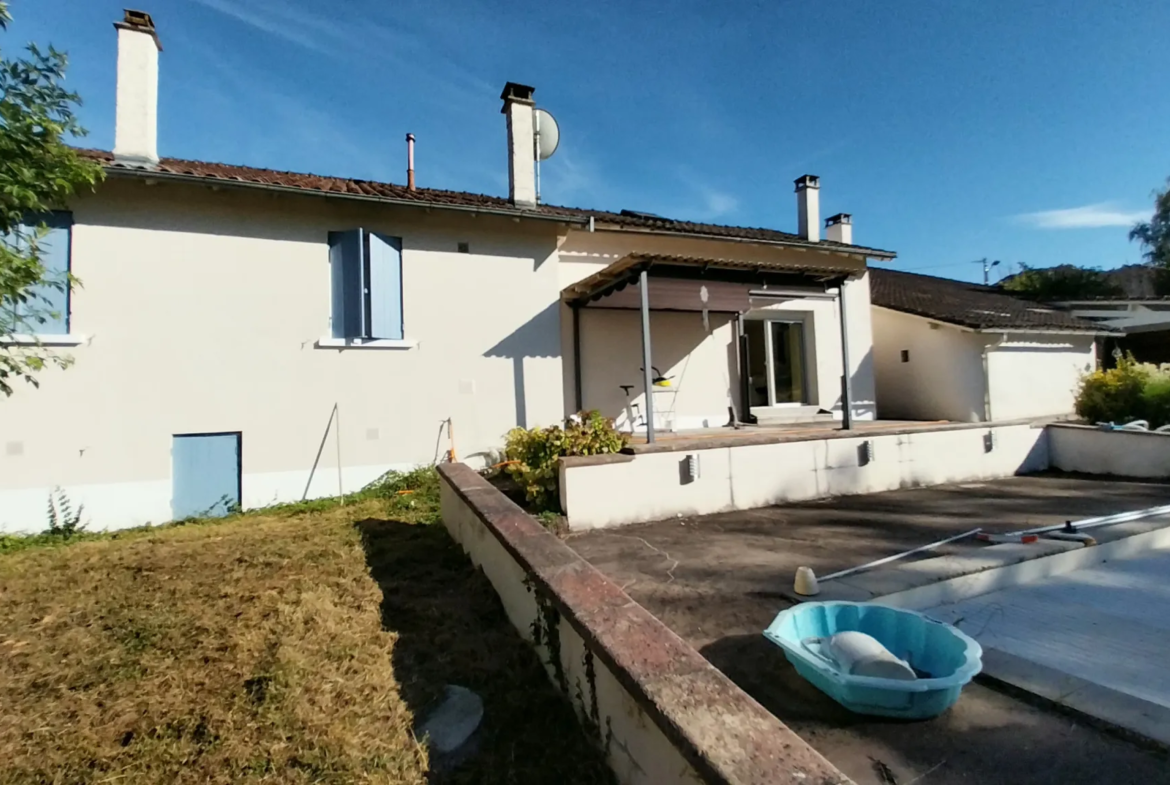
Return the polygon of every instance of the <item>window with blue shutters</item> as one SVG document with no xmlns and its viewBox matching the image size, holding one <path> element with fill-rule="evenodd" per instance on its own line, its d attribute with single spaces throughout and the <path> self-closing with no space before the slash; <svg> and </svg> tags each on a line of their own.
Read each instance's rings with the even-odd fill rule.
<svg viewBox="0 0 1170 785">
<path fill-rule="evenodd" d="M 21 301 L 4 303 L 2 331 L 16 334 L 69 335 L 70 287 L 69 282 L 71 247 L 72 214 L 67 212 L 54 212 L 28 217 L 9 240 L 19 253 L 27 253 L 34 242 L 39 260 L 44 269 L 41 283 L 26 290 Z"/>
<path fill-rule="evenodd" d="M 329 232 L 329 240 L 332 286 L 332 337 L 341 339 L 402 340 L 404 336 L 402 290 L 402 244 L 400 238 L 387 236 L 361 229 Z"/>
</svg>

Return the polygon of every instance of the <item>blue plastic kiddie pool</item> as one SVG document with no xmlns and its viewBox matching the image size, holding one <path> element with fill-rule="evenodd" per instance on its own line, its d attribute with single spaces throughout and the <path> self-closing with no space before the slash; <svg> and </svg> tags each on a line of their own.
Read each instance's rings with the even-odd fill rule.
<svg viewBox="0 0 1170 785">
<path fill-rule="evenodd" d="M 981 647 L 976 641 L 950 625 L 934 621 L 917 612 L 869 603 L 833 602 L 810 602 L 795 606 L 780 613 L 764 632 L 765 637 L 780 646 L 799 674 L 843 706 L 857 713 L 912 719 L 922 719 L 937 716 L 956 702 L 962 689 L 981 669 Z M 911 681 L 852 675 L 843 671 L 815 645 L 815 639 L 826 638 L 842 631 L 858 631 L 872 636 L 895 656 L 907 662 L 920 677 Z"/>
</svg>

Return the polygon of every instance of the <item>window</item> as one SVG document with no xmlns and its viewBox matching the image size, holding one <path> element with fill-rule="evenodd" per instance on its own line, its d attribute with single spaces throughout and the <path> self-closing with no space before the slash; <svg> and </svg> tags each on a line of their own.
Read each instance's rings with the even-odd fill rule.
<svg viewBox="0 0 1170 785">
<path fill-rule="evenodd" d="M 27 252 L 35 237 L 38 258 L 44 268 L 43 283 L 27 289 L 25 302 L 5 303 L 0 332 L 33 335 L 68 335 L 70 302 L 69 285 L 72 214 L 67 212 L 55 212 L 29 217 L 17 230 L 15 238 L 9 238 L 19 252 Z M 37 237 L 43 226 L 45 234 Z"/>
<path fill-rule="evenodd" d="M 382 235 L 362 229 L 329 233 L 330 258 L 332 282 L 332 337 L 339 339 L 394 340 L 400 341 L 404 339 L 402 286 L 401 239 Z"/>
</svg>

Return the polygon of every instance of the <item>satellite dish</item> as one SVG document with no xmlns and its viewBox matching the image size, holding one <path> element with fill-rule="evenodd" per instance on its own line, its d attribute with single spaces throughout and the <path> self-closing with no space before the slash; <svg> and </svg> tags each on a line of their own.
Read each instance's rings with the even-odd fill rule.
<svg viewBox="0 0 1170 785">
<path fill-rule="evenodd" d="M 546 160 L 554 154 L 559 144 L 559 127 L 554 117 L 548 112 L 542 109 L 534 109 L 534 125 L 536 141 L 536 160 L 541 161 Z"/>
</svg>

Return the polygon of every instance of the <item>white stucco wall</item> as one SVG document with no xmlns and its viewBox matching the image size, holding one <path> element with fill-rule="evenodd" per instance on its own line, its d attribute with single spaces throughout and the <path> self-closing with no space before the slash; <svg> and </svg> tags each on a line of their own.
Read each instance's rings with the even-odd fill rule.
<svg viewBox="0 0 1170 785">
<path fill-rule="evenodd" d="M 671 380 L 671 386 L 655 388 L 653 401 L 656 427 L 692 428 L 720 426 L 728 422 L 728 406 L 733 394 L 738 400 L 736 357 L 734 353 L 734 327 L 731 317 L 725 314 L 712 314 L 709 319 L 710 331 L 704 330 L 701 313 L 651 312 L 652 364 Z M 645 412 L 645 396 L 642 369 L 641 316 L 638 311 L 585 308 L 581 313 L 582 390 L 584 409 L 595 409 L 615 418 L 620 428 L 628 424 L 626 396 L 620 385 L 632 383 L 631 401 L 638 412 Z"/>
<path fill-rule="evenodd" d="M 1043 470 L 1049 467 L 1048 444 L 1045 430 L 1024 424 L 951 429 L 887 435 L 871 434 L 848 438 L 812 440 L 635 455 L 630 461 L 560 467 L 561 501 L 571 529 L 578 530 L 760 507 L 794 501 L 997 478 Z M 693 481 L 685 480 L 680 466 L 691 454 L 698 456 L 699 476 Z M 873 442 L 873 461 L 863 459 L 862 448 L 865 442 Z M 995 434 L 989 450 L 988 434 Z"/>
<path fill-rule="evenodd" d="M 559 331 L 558 224 L 432 213 L 304 196 L 274 196 L 188 186 L 112 180 L 74 206 L 73 271 L 85 285 L 73 295 L 71 331 L 89 340 L 73 350 L 74 367 L 40 373 L 40 390 L 22 386 L 3 406 L 0 458 L 0 530 L 40 530 L 49 488 L 61 485 L 97 529 L 170 520 L 172 435 L 186 433 L 242 431 L 243 502 L 246 507 L 301 498 L 335 402 L 339 407 L 341 427 L 327 438 L 310 496 L 338 493 L 336 434 L 340 432 L 343 489 L 352 492 L 387 469 L 429 463 L 448 446 L 439 421 L 452 417 L 458 457 L 466 460 L 498 446 L 509 427 L 547 425 L 563 416 Z M 359 226 L 403 237 L 404 331 L 418 346 L 400 350 L 319 349 L 314 342 L 330 334 L 330 273 L 327 232 Z M 457 253 L 458 241 L 469 241 L 471 253 Z"/>
<path fill-rule="evenodd" d="M 1068 414 L 1073 411 L 1076 390 L 1081 376 L 1096 367 L 1096 353 L 1093 335 L 1053 335 L 1010 333 L 980 333 L 876 306 L 873 311 L 875 365 L 880 416 L 887 419 L 949 420 L 962 422 L 997 421 Z M 902 362 L 901 351 L 909 351 L 909 362 Z"/>
<path fill-rule="evenodd" d="M 987 361 L 991 419 L 1001 420 L 1074 413 L 1076 393 L 1081 377 L 1096 368 L 1096 350 L 1093 336 L 1063 335 L 1046 336 L 1030 335 L 998 342 L 988 348 Z"/>
<path fill-rule="evenodd" d="M 1164 434 L 1115 431 L 1104 431 L 1090 426 L 1062 425 L 1049 426 L 1052 466 L 1063 471 L 1141 478 L 1170 478 L 1170 435 Z"/>
<path fill-rule="evenodd" d="M 879 417 L 887 419 L 928 420 L 947 420 L 961 422 L 977 422 L 985 419 L 985 388 L 982 351 L 986 341 L 974 333 L 962 331 L 956 327 L 875 306 L 872 311 L 874 363 Z M 902 350 L 909 351 L 909 362 L 901 362 Z"/>
</svg>

